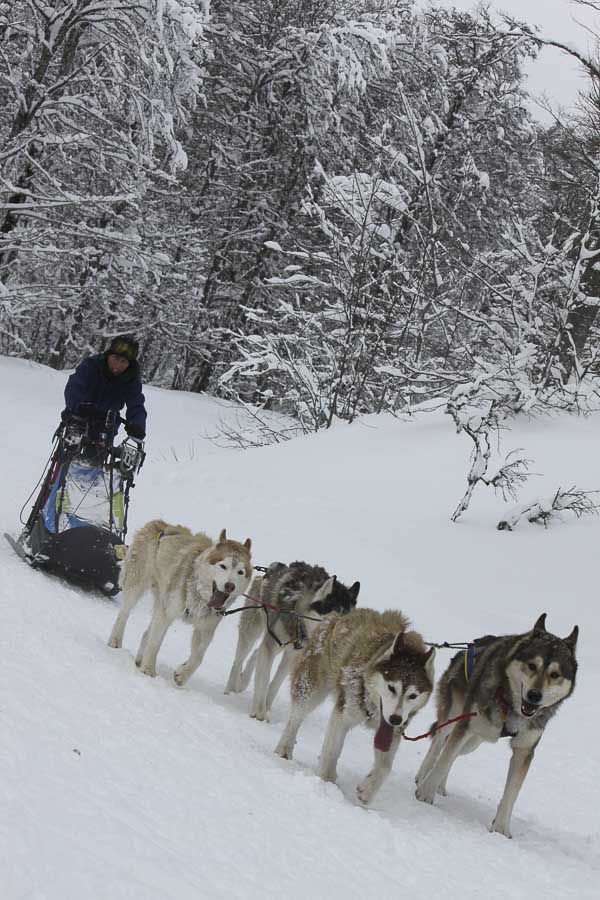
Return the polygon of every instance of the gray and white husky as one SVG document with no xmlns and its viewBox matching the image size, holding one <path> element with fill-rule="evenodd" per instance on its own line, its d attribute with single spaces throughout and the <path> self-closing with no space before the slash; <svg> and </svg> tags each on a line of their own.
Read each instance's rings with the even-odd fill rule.
<svg viewBox="0 0 600 900">
<path fill-rule="evenodd" d="M 254 578 L 248 594 L 247 606 L 262 604 L 265 608 L 250 608 L 241 613 L 235 657 L 225 691 L 237 693 L 245 690 L 255 670 L 254 692 L 251 716 L 262 721 L 268 720 L 272 704 L 281 685 L 289 672 L 293 658 L 304 645 L 321 618 L 333 612 L 346 613 L 356 605 L 361 583 L 356 582 L 349 588 L 328 573 L 324 568 L 297 561 L 288 565 L 278 562 L 272 564 L 264 576 Z M 273 659 L 283 649 L 283 656 L 271 683 L 270 678 Z M 244 662 L 259 639 L 260 643 L 244 667 Z"/>
<path fill-rule="evenodd" d="M 198 668 L 224 612 L 246 588 L 250 581 L 252 569 L 250 538 L 241 543 L 228 539 L 224 528 L 216 542 L 204 533 L 194 534 L 184 526 L 173 526 L 161 520 L 152 520 L 137 532 L 125 558 L 121 573 L 122 605 L 109 638 L 109 647 L 121 648 L 125 627 L 131 611 L 146 591 L 152 591 L 154 599 L 152 619 L 142 638 L 135 662 L 144 674 L 155 676 L 157 655 L 169 627 L 179 617 L 193 626 L 189 659 L 174 672 L 175 681 L 182 686 Z"/>
<path fill-rule="evenodd" d="M 505 789 L 490 830 L 511 837 L 510 828 L 512 810 L 547 722 L 558 710 L 561 704 L 574 690 L 577 667 L 575 653 L 578 631 L 577 625 L 568 637 L 562 639 L 546 631 L 544 613 L 537 620 L 532 630 L 524 634 L 504 637 L 487 636 L 474 641 L 475 657 L 474 666 L 470 674 L 466 671 L 463 652 L 454 657 L 439 682 L 437 700 L 438 723 L 467 712 L 476 714 L 436 733 L 417 775 L 417 799 L 432 804 L 436 793 L 446 794 L 446 778 L 458 755 L 473 752 L 483 741 L 495 742 L 502 737 L 510 737 L 512 753 Z"/>
<path fill-rule="evenodd" d="M 377 612 L 367 608 L 352 610 L 347 616 L 332 615 L 315 629 L 301 655 L 294 664 L 291 676 L 291 705 L 288 722 L 275 752 L 283 758 L 291 760 L 298 730 L 306 716 L 333 693 L 335 701 L 321 750 L 319 776 L 326 781 L 335 782 L 337 764 L 348 731 L 359 723 L 374 728 L 374 766 L 357 788 L 358 799 L 365 805 L 369 803 L 388 775 L 405 729 L 417 711 L 426 704 L 432 693 L 434 680 L 434 649 L 428 650 L 418 632 L 407 630 L 409 622 L 400 611 Z"/>
</svg>

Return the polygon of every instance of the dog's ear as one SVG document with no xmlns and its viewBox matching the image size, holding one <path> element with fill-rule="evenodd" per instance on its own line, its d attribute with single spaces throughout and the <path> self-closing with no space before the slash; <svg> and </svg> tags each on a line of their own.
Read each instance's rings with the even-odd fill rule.
<svg viewBox="0 0 600 900">
<path fill-rule="evenodd" d="M 426 653 L 424 659 L 426 672 L 432 683 L 435 681 L 434 672 L 435 648 L 432 646 Z"/>
<path fill-rule="evenodd" d="M 331 593 L 335 584 L 336 576 L 334 575 L 327 578 L 327 579 L 321 586 L 317 591 L 313 599 L 313 603 L 326 599 Z"/>
<path fill-rule="evenodd" d="M 244 541 L 243 545 L 247 552 L 250 553 L 252 542 L 250 538 L 248 538 Z"/>
<path fill-rule="evenodd" d="M 226 541 L 227 539 L 226 533 L 226 529 L 224 527 L 220 533 L 217 543 L 220 544 Z"/>
<path fill-rule="evenodd" d="M 563 639 L 568 646 L 572 653 L 575 651 L 579 630 L 577 624 L 573 629 L 571 633 L 567 637 Z"/>
<path fill-rule="evenodd" d="M 394 638 L 392 643 L 377 649 L 369 661 L 371 667 L 379 666 L 393 660 L 394 656 L 398 656 L 404 651 L 405 645 L 405 631 L 399 631 Z"/>
<path fill-rule="evenodd" d="M 351 601 L 355 607 L 356 604 L 360 589 L 360 581 L 355 581 L 348 591 Z"/>
<path fill-rule="evenodd" d="M 404 632 L 400 631 L 395 638 L 392 646 L 390 655 L 391 657 L 399 655 L 402 651 L 404 646 Z"/>
<path fill-rule="evenodd" d="M 544 613 L 539 616 L 533 628 L 533 632 L 539 632 L 546 633 L 545 621 L 548 614 Z"/>
</svg>

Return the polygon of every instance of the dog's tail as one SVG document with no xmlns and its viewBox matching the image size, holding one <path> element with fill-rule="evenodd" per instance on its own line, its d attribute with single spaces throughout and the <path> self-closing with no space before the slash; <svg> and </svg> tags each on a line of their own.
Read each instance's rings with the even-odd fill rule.
<svg viewBox="0 0 600 900">
<path fill-rule="evenodd" d="M 143 531 L 150 535 L 155 535 L 158 541 L 163 537 L 177 535 L 192 535 L 191 530 L 185 526 L 179 525 L 173 525 L 166 522 L 164 520 L 156 519 L 146 524 L 142 530 Z"/>
</svg>

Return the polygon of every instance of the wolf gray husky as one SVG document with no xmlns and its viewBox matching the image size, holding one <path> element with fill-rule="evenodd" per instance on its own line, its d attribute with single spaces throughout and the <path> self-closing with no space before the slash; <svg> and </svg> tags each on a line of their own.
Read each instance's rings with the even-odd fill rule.
<svg viewBox="0 0 600 900">
<path fill-rule="evenodd" d="M 356 582 L 349 588 L 327 573 L 324 568 L 297 561 L 288 565 L 278 562 L 271 564 L 265 576 L 254 578 L 248 595 L 251 599 L 246 605 L 265 604 L 265 609 L 248 609 L 241 613 L 236 653 L 225 691 L 238 693 L 248 686 L 252 673 L 256 669 L 251 716 L 262 721 L 267 720 L 275 697 L 289 671 L 294 654 L 302 648 L 315 626 L 314 618 L 318 620 L 332 612 L 346 613 L 356 605 L 361 583 Z M 283 657 L 270 684 L 269 680 L 274 656 L 283 649 Z M 243 670 L 244 660 L 261 637 L 261 642 Z"/>
<path fill-rule="evenodd" d="M 182 686 L 200 665 L 224 611 L 249 584 L 252 570 L 250 538 L 242 544 L 228 539 L 224 528 L 216 542 L 204 533 L 193 534 L 187 527 L 170 525 L 162 520 L 152 520 L 137 532 L 124 560 L 120 580 L 123 593 L 122 605 L 109 638 L 109 647 L 121 648 L 126 623 L 133 608 L 146 590 L 151 590 L 154 598 L 152 619 L 142 638 L 135 662 L 146 675 L 155 676 L 157 655 L 169 627 L 175 619 L 180 618 L 193 625 L 190 656 L 174 673 L 175 681 Z"/>
<path fill-rule="evenodd" d="M 577 625 L 568 637 L 561 639 L 546 631 L 544 614 L 539 617 L 531 631 L 521 635 L 501 637 L 487 636 L 474 641 L 475 659 L 471 675 L 466 670 L 463 653 L 456 655 L 439 681 L 437 702 L 438 723 L 466 712 L 477 714 L 455 724 L 450 731 L 443 729 L 437 732 L 417 775 L 416 798 L 432 804 L 436 793 L 446 794 L 446 778 L 458 755 L 473 752 L 482 741 L 495 742 L 502 737 L 510 737 L 512 753 L 505 789 L 490 830 L 510 837 L 510 821 L 513 808 L 546 725 L 564 700 L 573 692 L 577 667 L 575 653 L 578 631 Z"/>
<path fill-rule="evenodd" d="M 348 731 L 357 724 L 365 723 L 375 730 L 373 767 L 357 788 L 358 799 L 364 804 L 369 803 L 389 773 L 403 733 L 415 713 L 426 704 L 433 690 L 434 674 L 434 649 L 427 650 L 421 636 L 416 632 L 407 630 L 409 622 L 400 611 L 377 612 L 363 607 L 343 617 L 334 614 L 317 627 L 293 668 L 291 678 L 291 707 L 288 721 L 275 753 L 291 760 L 298 730 L 305 717 L 333 692 L 335 700 L 320 756 L 320 778 L 335 783 L 337 763 Z"/>
</svg>

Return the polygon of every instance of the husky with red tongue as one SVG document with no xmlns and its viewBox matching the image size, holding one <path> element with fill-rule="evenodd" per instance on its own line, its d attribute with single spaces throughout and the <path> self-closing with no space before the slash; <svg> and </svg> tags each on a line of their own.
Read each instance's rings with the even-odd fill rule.
<svg viewBox="0 0 600 900">
<path fill-rule="evenodd" d="M 403 733 L 414 714 L 426 704 L 433 690 L 434 678 L 434 649 L 427 650 L 421 636 L 416 632 L 407 630 L 410 623 L 400 611 L 377 612 L 366 607 L 350 611 L 346 616 L 332 615 L 316 628 L 293 669 L 291 677 L 291 707 L 288 722 L 275 752 L 285 759 L 291 759 L 298 731 L 305 717 L 332 693 L 335 701 L 321 750 L 319 774 L 325 781 L 336 782 L 337 763 L 348 731 L 362 722 L 375 729 L 373 767 L 357 788 L 358 799 L 365 805 L 371 801 L 389 773 Z"/>
<path fill-rule="evenodd" d="M 175 670 L 174 677 L 177 684 L 183 685 L 200 665 L 224 612 L 248 586 L 252 571 L 250 538 L 241 543 L 227 538 L 226 531 L 222 530 L 217 541 L 202 533 L 194 534 L 185 526 L 171 525 L 161 520 L 153 520 L 137 532 L 123 564 L 120 581 L 123 594 L 122 605 L 109 639 L 109 646 L 118 648 L 122 646 L 125 627 L 131 611 L 146 591 L 151 591 L 154 598 L 152 620 L 143 637 L 135 661 L 145 675 L 155 676 L 157 656 L 167 631 L 174 620 L 180 618 L 193 626 L 189 659 Z"/>
</svg>

